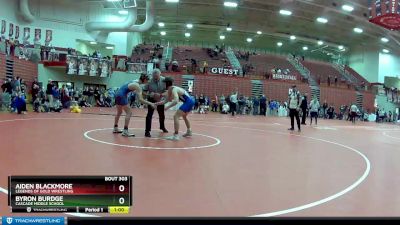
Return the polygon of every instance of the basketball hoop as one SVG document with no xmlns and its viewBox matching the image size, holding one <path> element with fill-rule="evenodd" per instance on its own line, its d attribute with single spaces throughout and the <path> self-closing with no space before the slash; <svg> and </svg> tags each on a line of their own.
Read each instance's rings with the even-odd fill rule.
<svg viewBox="0 0 400 225">
<path fill-rule="evenodd" d="M 123 3 L 123 7 L 126 8 L 133 8 L 137 7 L 137 5 L 136 0 L 124 0 Z"/>
</svg>

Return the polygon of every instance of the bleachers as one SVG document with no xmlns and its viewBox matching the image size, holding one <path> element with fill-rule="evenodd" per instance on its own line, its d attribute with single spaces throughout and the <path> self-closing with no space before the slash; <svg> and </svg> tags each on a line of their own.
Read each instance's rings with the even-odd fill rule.
<svg viewBox="0 0 400 225">
<path fill-rule="evenodd" d="M 133 59 L 133 62 L 137 62 L 137 59 L 141 59 L 140 60 L 145 62 L 149 61 L 154 54 L 155 54 L 156 58 L 159 54 L 162 54 L 162 48 L 157 51 L 155 51 L 155 49 L 156 45 L 139 45 L 138 48 L 138 53 L 132 52 L 133 53 L 130 57 L 134 58 Z"/>
<path fill-rule="evenodd" d="M 300 80 L 301 77 L 299 73 L 289 62 L 285 57 L 272 55 L 262 54 L 258 54 L 256 55 L 250 54 L 249 59 L 249 61 L 244 60 L 240 58 L 240 62 L 242 66 L 247 64 L 252 66 L 254 69 L 246 72 L 248 73 L 245 74 L 252 75 L 265 75 L 266 73 L 271 74 L 271 70 L 279 68 L 283 71 L 287 69 L 289 69 L 290 73 L 289 74 L 297 77 L 297 80 Z"/>
<path fill-rule="evenodd" d="M 370 83 L 363 77 L 358 73 L 350 67 L 346 66 L 345 65 L 345 70 L 355 77 L 359 82 L 360 85 L 363 81 L 366 85 Z"/>
<path fill-rule="evenodd" d="M 6 62 L 6 56 L 2 53 L 0 53 L 0 79 L 1 81 L 5 80 L 6 76 L 6 65 L 5 60 Z"/>
<path fill-rule="evenodd" d="M 174 47 L 173 51 L 172 60 L 176 60 L 178 63 L 180 68 L 186 67 L 189 68 L 191 67 L 191 60 L 192 58 L 196 60 L 197 62 L 198 67 L 202 67 L 203 66 L 203 62 L 206 61 L 208 65 L 209 68 L 216 67 L 222 67 L 225 65 L 230 65 L 229 60 L 224 56 L 226 55 L 219 53 L 219 57 L 215 57 L 211 58 L 207 53 L 207 49 L 198 47 L 188 46 L 181 46 L 177 47 Z"/>
<path fill-rule="evenodd" d="M 330 76 L 331 85 L 332 84 L 334 84 L 334 79 L 337 75 L 338 81 L 338 83 L 341 83 L 342 81 L 346 81 L 345 77 L 342 76 L 340 72 L 335 69 L 331 64 L 325 62 L 309 61 L 302 61 L 301 63 L 311 72 L 311 76 L 317 81 L 320 80 L 320 83 L 327 83 L 328 81 L 328 76 Z"/>
<path fill-rule="evenodd" d="M 14 75 L 15 77 L 18 76 L 24 80 L 27 86 L 29 92 L 32 82 L 35 80 L 33 79 L 38 77 L 38 65 L 29 61 L 14 58 Z"/>
</svg>

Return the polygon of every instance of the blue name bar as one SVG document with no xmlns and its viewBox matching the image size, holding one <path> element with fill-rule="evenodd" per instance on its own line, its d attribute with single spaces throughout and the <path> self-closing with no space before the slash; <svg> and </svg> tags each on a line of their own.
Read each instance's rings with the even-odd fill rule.
<svg viewBox="0 0 400 225">
<path fill-rule="evenodd" d="M 36 224 L 47 225 L 49 224 L 54 225 L 64 225 L 64 217 L 2 217 L 2 225 L 38 225 Z"/>
</svg>

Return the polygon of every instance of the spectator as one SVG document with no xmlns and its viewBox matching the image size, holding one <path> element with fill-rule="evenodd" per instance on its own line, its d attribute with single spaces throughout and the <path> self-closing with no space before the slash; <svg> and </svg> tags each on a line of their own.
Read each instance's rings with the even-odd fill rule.
<svg viewBox="0 0 400 225">
<path fill-rule="evenodd" d="M 260 102 L 259 98 L 255 97 L 253 99 L 253 115 L 258 115 L 259 112 Z"/>
<path fill-rule="evenodd" d="M 175 58 L 172 62 L 172 71 L 175 72 L 179 72 L 179 65 L 177 60 Z"/>
<path fill-rule="evenodd" d="M 35 102 L 36 98 L 37 99 L 40 89 L 39 82 L 38 84 L 37 78 L 34 78 L 34 81 L 32 83 L 31 94 L 32 92 L 32 102 Z"/>
<path fill-rule="evenodd" d="M 313 99 L 310 103 L 310 125 L 312 125 L 312 121 L 314 117 L 315 119 L 315 125 L 317 125 L 318 115 L 319 110 L 320 106 L 319 102 L 316 96 L 315 95 Z"/>
<path fill-rule="evenodd" d="M 48 82 L 46 92 L 47 98 L 49 105 L 49 107 L 52 107 L 53 103 L 53 83 L 51 79 L 49 79 Z"/>
<path fill-rule="evenodd" d="M 305 93 L 301 102 L 301 105 L 300 106 L 302 110 L 302 120 L 301 124 L 304 125 L 306 125 L 306 120 L 308 108 L 308 103 L 307 99 L 308 95 L 309 94 Z"/>
<path fill-rule="evenodd" d="M 266 116 L 267 104 L 267 100 L 265 96 L 266 95 L 262 95 L 259 100 L 260 106 L 260 115 L 262 115 Z"/>
<path fill-rule="evenodd" d="M 232 116 L 234 116 L 236 111 L 237 111 L 238 96 L 238 92 L 237 90 L 233 92 L 232 93 L 229 99 L 230 99 L 230 109 Z"/>
</svg>

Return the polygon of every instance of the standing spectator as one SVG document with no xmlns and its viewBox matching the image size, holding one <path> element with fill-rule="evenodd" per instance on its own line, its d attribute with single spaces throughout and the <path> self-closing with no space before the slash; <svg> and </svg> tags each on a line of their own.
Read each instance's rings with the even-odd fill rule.
<svg viewBox="0 0 400 225">
<path fill-rule="evenodd" d="M 158 69 L 154 69 L 152 73 L 152 78 L 144 88 L 144 91 L 147 92 L 148 99 L 151 103 L 155 103 L 160 101 L 163 93 L 166 91 L 166 85 L 164 82 L 165 78 L 161 75 L 161 71 Z M 146 117 L 146 121 L 145 136 L 147 137 L 151 137 L 151 133 L 150 135 L 151 129 L 152 121 L 154 110 L 154 108 L 150 107 L 148 107 L 148 112 Z M 168 131 L 165 127 L 165 118 L 164 105 L 157 105 L 157 111 L 159 116 L 159 120 L 160 128 L 164 133 L 168 133 Z"/>
<path fill-rule="evenodd" d="M 330 76 L 329 75 L 327 79 L 328 85 L 329 86 L 330 86 L 331 80 Z"/>
<path fill-rule="evenodd" d="M 220 112 L 222 112 L 223 105 L 226 103 L 225 98 L 225 96 L 223 95 L 221 95 L 219 100 L 219 104 Z"/>
<path fill-rule="evenodd" d="M 52 107 L 53 105 L 53 85 L 54 87 L 52 80 L 50 79 L 49 78 L 46 90 L 46 93 L 49 104 L 49 107 Z"/>
<path fill-rule="evenodd" d="M 327 100 L 325 100 L 322 107 L 323 109 L 323 118 L 326 119 L 327 118 L 326 114 L 327 116 L 327 111 L 328 107 Z"/>
<path fill-rule="evenodd" d="M 289 99 L 288 103 L 289 107 L 289 113 L 291 120 L 291 128 L 289 128 L 290 131 L 294 131 L 294 118 L 296 118 L 298 129 L 299 133 L 301 131 L 299 114 L 301 101 L 300 103 L 301 96 L 300 98 L 300 92 L 296 90 L 296 85 L 294 85 L 293 84 L 292 89 L 289 94 Z"/>
<path fill-rule="evenodd" d="M 207 61 L 204 61 L 203 64 L 203 74 L 209 73 L 208 72 L 208 65 Z"/>
<path fill-rule="evenodd" d="M 253 100 L 253 115 L 258 115 L 259 111 L 260 101 L 257 97 L 254 97 Z"/>
<path fill-rule="evenodd" d="M 265 96 L 266 95 L 262 95 L 259 100 L 260 108 L 260 115 L 262 115 L 266 116 L 267 104 L 267 100 Z"/>
<path fill-rule="evenodd" d="M 354 104 L 351 104 L 350 111 L 350 115 L 352 123 L 355 124 L 355 120 L 356 120 L 358 108 L 356 105 L 357 104 L 352 103 Z"/>
<path fill-rule="evenodd" d="M 336 75 L 334 79 L 335 85 L 336 87 L 337 85 L 338 79 Z"/>
<path fill-rule="evenodd" d="M 307 115 L 308 103 L 307 99 L 308 95 L 306 92 L 301 102 L 302 116 L 302 120 L 301 124 L 304 125 L 306 125 L 306 119 Z"/>
<path fill-rule="evenodd" d="M 312 125 L 313 118 L 315 118 L 315 125 L 317 125 L 317 123 L 320 105 L 318 100 L 316 96 L 315 95 L 313 99 L 310 103 L 310 125 Z"/>
<path fill-rule="evenodd" d="M 37 78 L 34 78 L 34 82 L 33 80 L 31 88 L 32 98 L 32 102 L 36 102 L 35 101 L 38 96 L 38 94 L 40 90 L 39 82 L 38 84 Z"/>
<path fill-rule="evenodd" d="M 232 116 L 234 116 L 237 109 L 238 97 L 238 92 L 237 90 L 233 92 L 232 93 L 230 97 L 230 108 Z"/>
</svg>

